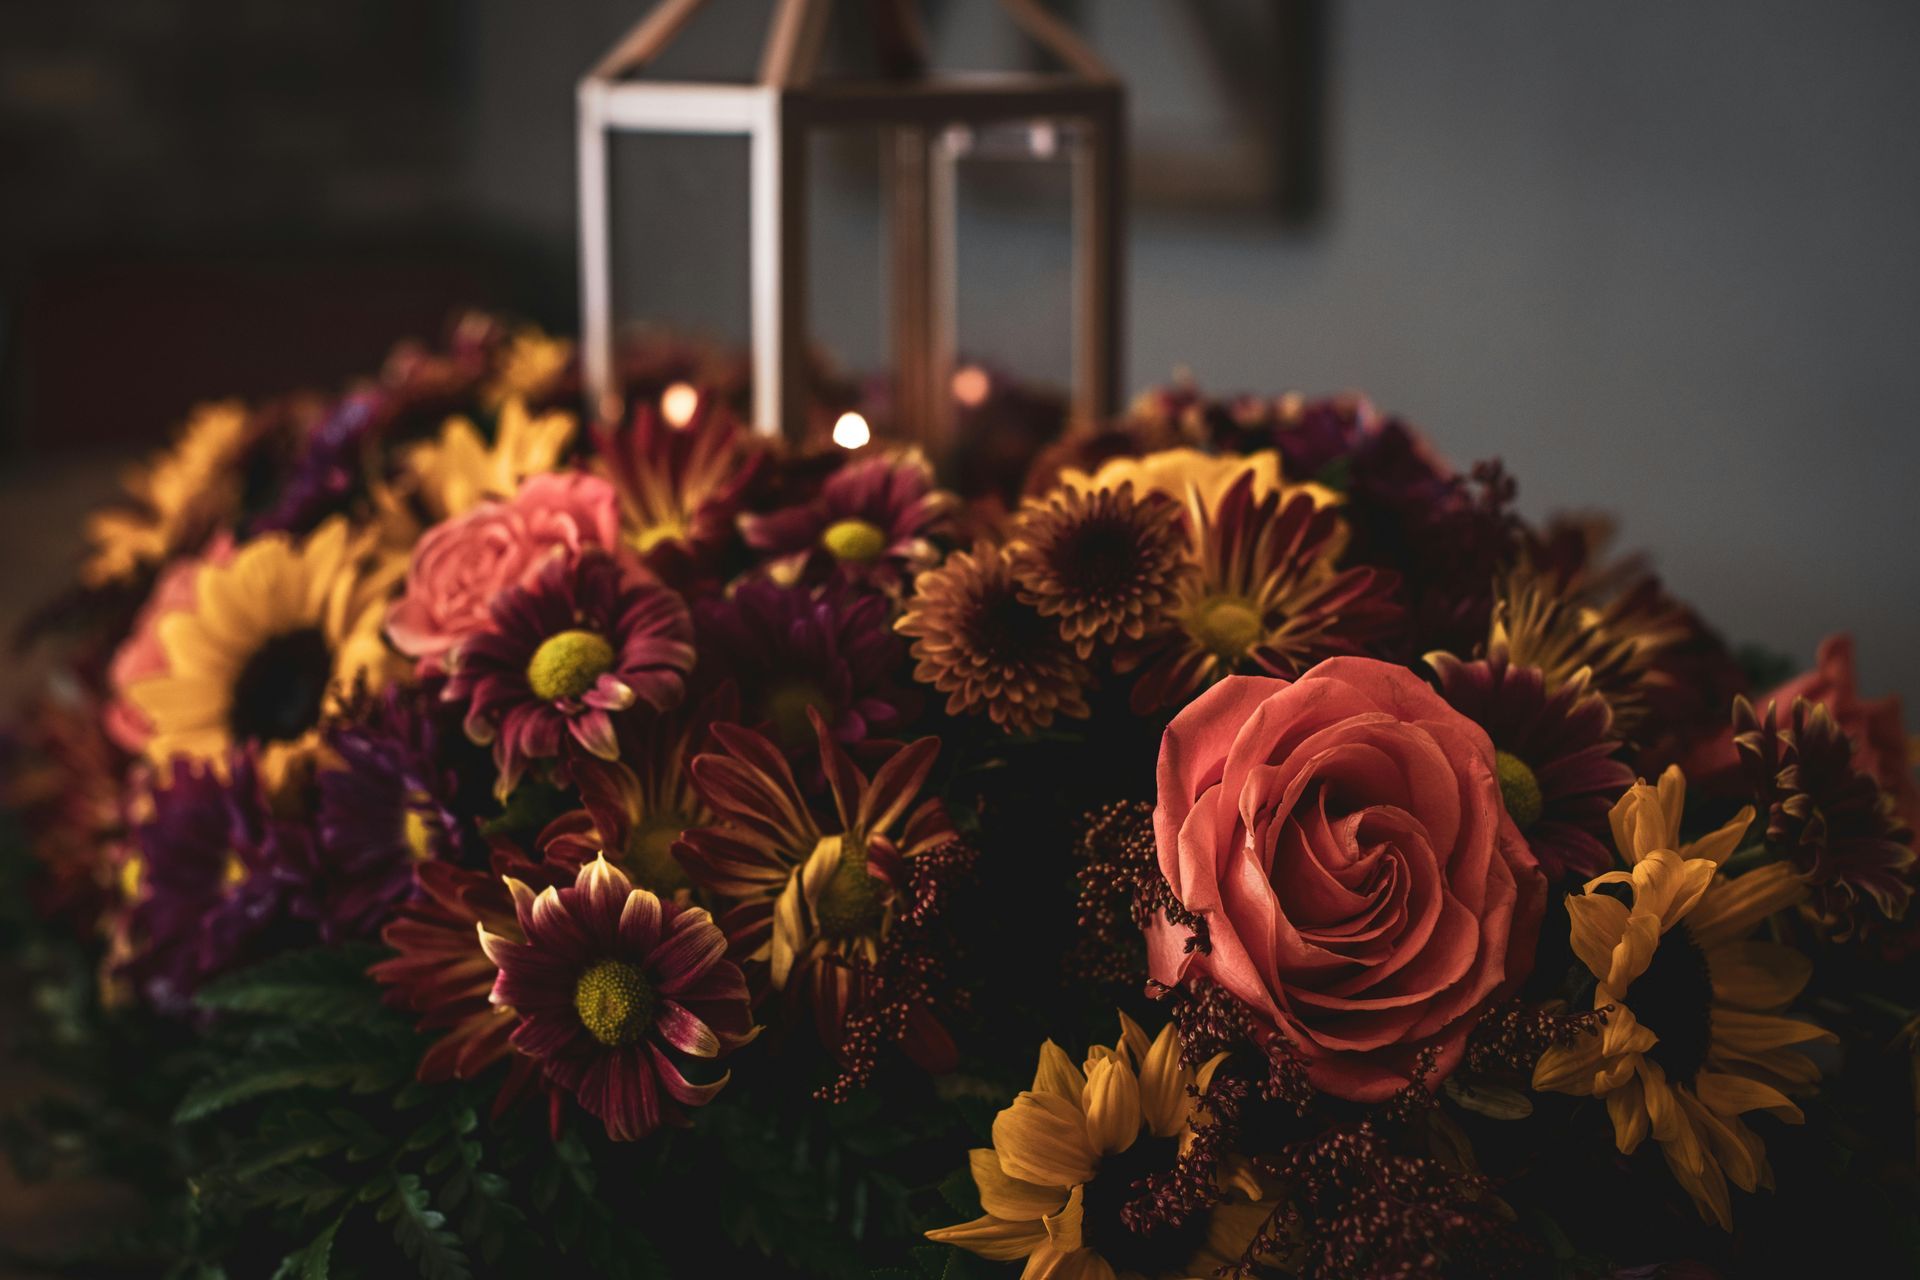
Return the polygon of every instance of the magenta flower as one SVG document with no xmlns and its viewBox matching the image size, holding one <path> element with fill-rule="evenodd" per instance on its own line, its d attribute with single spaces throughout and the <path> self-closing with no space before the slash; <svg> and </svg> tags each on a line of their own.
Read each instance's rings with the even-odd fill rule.
<svg viewBox="0 0 1920 1280">
<path fill-rule="evenodd" d="M 686 1078 L 675 1058 L 716 1059 L 754 1037 L 747 988 L 739 968 L 724 958 L 727 941 L 704 908 L 682 908 L 638 887 L 602 857 L 584 867 L 573 886 L 535 891 L 514 877 L 505 877 L 524 942 L 479 928 L 482 948 L 499 970 L 490 999 L 519 1018 L 510 1038 L 514 1048 L 540 1062 L 549 1081 L 573 1094 L 615 1140 L 638 1140 L 664 1123 L 683 1123 L 683 1106 L 705 1105 L 723 1088 L 728 1077 L 697 1085 Z"/>
<path fill-rule="evenodd" d="M 619 756 L 612 715 L 642 703 L 658 711 L 672 708 L 683 694 L 683 677 L 692 664 L 691 623 L 679 595 L 627 568 L 603 551 L 590 549 L 576 556 L 556 556 L 532 582 L 503 591 L 491 608 L 489 625 L 460 642 L 443 698 L 467 703 L 465 729 L 474 742 L 493 744 L 500 796 L 512 791 L 530 760 L 557 756 L 567 740 L 608 761 Z"/>
<path fill-rule="evenodd" d="M 932 470 L 924 457 L 914 454 L 865 458 L 847 463 L 828 477 L 812 500 L 762 516 L 742 515 L 742 533 L 749 546 L 769 556 L 768 570 L 779 580 L 820 580 L 836 574 L 889 586 L 898 584 L 938 558 L 931 539 L 947 532 L 954 496 L 934 487 Z"/>
</svg>

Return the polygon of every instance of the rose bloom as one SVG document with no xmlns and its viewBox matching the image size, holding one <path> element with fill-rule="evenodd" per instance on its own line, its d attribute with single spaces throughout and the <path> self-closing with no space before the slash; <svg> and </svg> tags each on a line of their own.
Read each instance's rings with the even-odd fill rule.
<svg viewBox="0 0 1920 1280">
<path fill-rule="evenodd" d="M 1490 738 L 1404 667 L 1363 657 L 1324 660 L 1297 680 L 1235 675 L 1210 688 L 1173 719 L 1162 741 L 1154 822 L 1160 869 L 1186 909 L 1205 916 L 1209 948 L 1187 950 L 1188 930 L 1159 919 L 1149 930 L 1150 970 L 1158 984 L 1206 978 L 1243 1003 L 1261 1026 L 1284 1037 L 1319 1090 L 1355 1101 L 1381 1101 L 1411 1082 L 1422 1050 L 1435 1053 L 1434 1082 L 1460 1061 L 1468 1033 L 1485 1009 L 1515 988 L 1530 966 L 1545 899 L 1545 879 L 1503 805 Z"/>
<path fill-rule="evenodd" d="M 610 483 L 596 476 L 555 472 L 528 478 L 509 502 L 488 501 L 427 531 L 414 550 L 403 597 L 392 606 L 386 621 L 387 634 L 400 651 L 420 661 L 423 674 L 442 670 L 446 654 L 463 636 L 486 625 L 490 605 L 501 590 L 530 581 L 553 551 L 576 552 L 586 546 L 615 547 L 618 535 L 618 503 Z"/>
</svg>

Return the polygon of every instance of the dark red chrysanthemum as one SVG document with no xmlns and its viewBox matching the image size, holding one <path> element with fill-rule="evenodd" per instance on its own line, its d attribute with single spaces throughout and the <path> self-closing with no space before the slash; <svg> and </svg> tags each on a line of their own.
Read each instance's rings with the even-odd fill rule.
<svg viewBox="0 0 1920 1280">
<path fill-rule="evenodd" d="M 1901 919 L 1913 895 L 1914 832 L 1903 824 L 1895 803 L 1872 776 L 1855 767 L 1855 748 L 1825 705 L 1796 697 L 1786 723 L 1778 720 L 1778 705 L 1770 702 L 1763 719 L 1743 696 L 1734 702 L 1735 745 L 1758 806 L 1766 815 L 1768 843 L 1785 849 L 1811 888 L 1810 904 L 1817 915 L 1842 937 L 1879 921 Z"/>
<path fill-rule="evenodd" d="M 548 1080 L 573 1094 L 615 1140 L 638 1140 L 664 1123 L 683 1122 L 682 1107 L 705 1105 L 725 1086 L 727 1076 L 705 1083 L 691 1083 L 681 1071 L 680 1059 L 714 1060 L 754 1038 L 747 988 L 739 969 L 725 958 L 727 941 L 704 909 L 680 907 L 632 884 L 617 868 L 601 857 L 583 868 L 573 886 L 536 892 L 521 880 L 506 878 L 522 940 L 480 928 L 485 955 L 500 968 L 490 998 L 518 1019 L 510 1038 L 515 1049 L 541 1062 Z"/>
<path fill-rule="evenodd" d="M 488 626 L 459 643 L 443 698 L 466 704 L 465 727 L 473 741 L 493 744 L 501 796 L 512 790 L 530 760 L 557 756 L 568 738 L 598 758 L 613 759 L 619 754 L 612 715 L 641 703 L 660 711 L 678 703 L 693 656 L 690 620 L 680 596 L 654 582 L 636 576 L 607 553 L 592 548 L 575 556 L 555 555 L 532 583 L 503 591 L 492 607 Z"/>
<path fill-rule="evenodd" d="M 932 539 L 945 533 L 956 502 L 952 495 L 935 487 L 932 468 L 918 453 L 853 459 L 828 476 L 813 499 L 766 515 L 741 517 L 742 533 L 749 545 L 769 558 L 768 569 L 778 578 L 818 580 L 836 574 L 889 587 L 897 586 L 938 557 Z"/>
<path fill-rule="evenodd" d="M 1611 735 L 1612 716 L 1606 701 L 1589 690 L 1581 673 L 1550 693 L 1539 669 L 1511 664 L 1504 649 L 1497 647 L 1484 659 L 1467 663 L 1448 653 L 1427 654 L 1426 662 L 1437 673 L 1441 695 L 1457 710 L 1486 729 L 1496 749 L 1499 780 L 1505 805 L 1550 879 L 1594 876 L 1611 869 L 1608 811 L 1635 779 L 1631 768 L 1614 757 L 1623 745 Z"/>
<path fill-rule="evenodd" d="M 654 567 L 678 582 L 682 571 L 703 565 L 724 548 L 730 538 L 743 496 L 766 455 L 747 438 L 728 409 L 710 394 L 701 394 L 683 423 L 671 422 L 651 398 L 639 401 L 630 424 L 623 428 L 603 427 L 594 434 L 601 468 L 620 498 L 623 537 Z"/>
<path fill-rule="evenodd" d="M 714 688 L 730 681 L 738 695 L 737 721 L 768 734 L 790 753 L 810 751 L 814 741 L 808 710 L 820 712 L 838 741 L 850 745 L 896 732 L 917 712 L 920 698 L 906 678 L 907 644 L 891 629 L 892 601 L 883 594 L 842 581 L 784 586 L 762 577 L 743 581 L 729 595 L 700 601 L 693 610 L 699 660 L 694 676 L 702 688 Z"/>
</svg>

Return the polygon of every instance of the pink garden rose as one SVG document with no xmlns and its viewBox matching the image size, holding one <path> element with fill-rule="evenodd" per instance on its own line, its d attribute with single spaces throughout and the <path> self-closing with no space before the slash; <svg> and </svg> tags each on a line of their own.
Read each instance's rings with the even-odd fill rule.
<svg viewBox="0 0 1920 1280">
<path fill-rule="evenodd" d="M 531 581 L 548 556 L 559 550 L 575 554 L 585 546 L 617 547 L 619 506 L 612 485 L 595 475 L 556 472 L 528 478 L 509 502 L 488 501 L 427 531 L 414 550 L 403 597 L 390 608 L 386 623 L 387 635 L 402 652 L 420 661 L 422 672 L 438 671 L 456 641 L 487 623 L 491 604 L 501 590 Z"/>
<path fill-rule="evenodd" d="M 1160 869 L 1186 909 L 1205 916 L 1210 949 L 1186 951 L 1189 931 L 1160 919 L 1149 932 L 1150 971 L 1162 985 L 1201 977 L 1218 984 L 1291 1045 L 1318 1089 L 1351 1100 L 1380 1101 L 1409 1083 L 1421 1049 L 1436 1051 L 1435 1082 L 1459 1063 L 1469 1031 L 1487 1008 L 1515 988 L 1531 965 L 1545 898 L 1545 879 L 1502 803 L 1490 739 L 1406 668 L 1372 659 L 1339 657 L 1323 661 L 1297 680 L 1235 675 L 1210 688 L 1175 717 L 1162 740 L 1154 821 Z"/>
</svg>

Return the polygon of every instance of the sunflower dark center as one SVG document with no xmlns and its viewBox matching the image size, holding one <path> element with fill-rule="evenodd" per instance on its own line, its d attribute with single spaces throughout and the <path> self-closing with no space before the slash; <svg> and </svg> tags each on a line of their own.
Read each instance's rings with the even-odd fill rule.
<svg viewBox="0 0 1920 1280">
<path fill-rule="evenodd" d="M 583 1026 L 599 1043 L 610 1047 L 633 1043 L 650 1025 L 656 997 L 652 986 L 635 967 L 623 961 L 609 958 L 598 961 L 582 973 L 575 984 L 574 1005 Z"/>
<path fill-rule="evenodd" d="M 612 643 L 595 632 L 573 629 L 560 632 L 545 639 L 535 651 L 527 667 L 528 686 L 536 697 L 544 701 L 555 701 L 580 697 L 592 689 L 599 677 L 614 667 L 615 653 Z"/>
<path fill-rule="evenodd" d="M 306 628 L 270 638 L 248 658 L 235 682 L 229 714 L 229 729 L 236 740 L 285 741 L 299 738 L 318 723 L 322 704 L 332 673 L 332 652 L 324 634 L 317 628 Z"/>
<path fill-rule="evenodd" d="M 1543 810 L 1543 794 L 1537 778 L 1530 766 L 1518 757 L 1500 750 L 1496 755 L 1496 768 L 1499 786 L 1506 809 L 1516 825 L 1523 831 L 1528 830 L 1539 820 Z"/>
<path fill-rule="evenodd" d="M 879 926 L 884 912 L 880 882 L 868 872 L 865 849 L 857 845 L 843 843 L 832 876 L 822 891 L 815 909 L 815 917 L 822 935 L 835 939 L 845 939 L 872 932 Z M 841 837 L 827 837 L 838 842 Z"/>
<path fill-rule="evenodd" d="M 1658 1042 L 1647 1054 L 1674 1083 L 1691 1084 L 1706 1060 L 1711 1040 L 1712 977 L 1706 957 L 1683 922 L 1663 935 L 1646 970 L 1633 981 L 1626 1000 L 1638 1022 L 1659 1037 Z"/>
<path fill-rule="evenodd" d="M 1142 1236 L 1129 1231 L 1121 1217 L 1124 1206 L 1141 1195 L 1144 1188 L 1136 1185 L 1152 1174 L 1172 1169 L 1178 1154 L 1178 1141 L 1143 1132 L 1126 1151 L 1103 1157 L 1093 1180 L 1083 1186 L 1082 1243 L 1113 1263 L 1147 1275 L 1186 1274 L 1181 1269 L 1204 1243 L 1206 1213 L 1192 1213 L 1181 1227 L 1161 1227 L 1151 1235 Z"/>
<path fill-rule="evenodd" d="M 1114 519 L 1095 519 L 1083 523 L 1062 540 L 1056 559 L 1056 571 L 1067 590 L 1079 595 L 1100 597 L 1123 591 L 1135 585 L 1140 573 L 1140 548 L 1136 532 L 1130 524 Z"/>
</svg>

